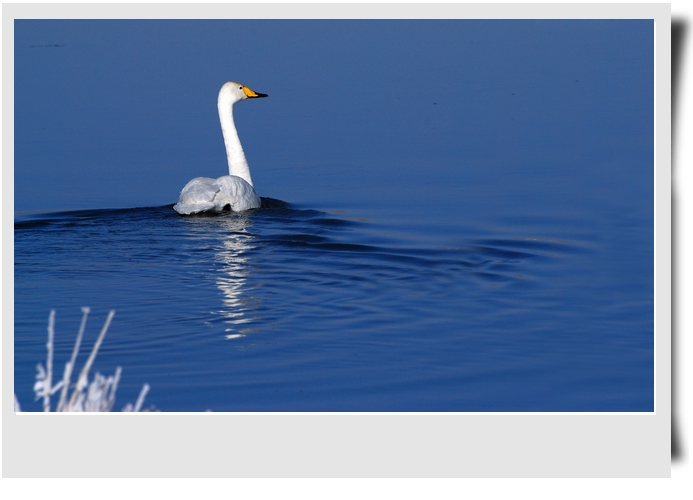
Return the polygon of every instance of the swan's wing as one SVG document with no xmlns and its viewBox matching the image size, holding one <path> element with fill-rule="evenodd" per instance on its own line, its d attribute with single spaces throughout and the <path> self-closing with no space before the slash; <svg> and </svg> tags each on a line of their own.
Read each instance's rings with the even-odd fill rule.
<svg viewBox="0 0 693 500">
<path fill-rule="evenodd" d="M 214 178 L 199 177 L 193 179 L 187 183 L 181 192 L 178 203 L 173 207 L 179 214 L 188 215 L 214 209 L 216 204 L 214 200 L 219 189 Z"/>
<path fill-rule="evenodd" d="M 260 199 L 251 185 L 243 179 L 237 176 L 227 175 L 216 179 L 215 184 L 220 190 L 216 195 L 215 200 L 222 210 L 224 206 L 229 205 L 233 211 L 237 212 L 260 207 L 261 203 Z"/>
<path fill-rule="evenodd" d="M 191 180 L 182 190 L 177 204 L 173 207 L 179 214 L 188 215 L 208 211 L 222 212 L 228 205 L 232 211 L 238 212 L 260 207 L 261 202 L 253 187 L 243 179 L 236 176 L 227 175 L 216 179 L 201 177 Z"/>
</svg>

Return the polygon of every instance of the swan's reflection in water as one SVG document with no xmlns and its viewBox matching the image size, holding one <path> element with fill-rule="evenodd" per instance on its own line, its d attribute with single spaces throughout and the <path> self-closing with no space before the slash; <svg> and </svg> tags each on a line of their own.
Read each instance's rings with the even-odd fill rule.
<svg viewBox="0 0 693 500">
<path fill-rule="evenodd" d="M 246 283 L 249 272 L 247 253 L 255 247 L 251 244 L 254 238 L 248 231 L 249 221 L 244 215 L 233 214 L 219 219 L 221 226 L 220 233 L 223 237 L 222 246 L 216 256 L 217 261 L 221 264 L 221 272 L 215 281 L 222 294 L 223 309 L 219 312 L 224 318 L 226 339 L 233 339 L 243 337 L 252 330 L 251 323 L 256 318 L 250 315 L 252 309 L 256 309 L 258 305 L 254 299 L 247 294 Z"/>
</svg>

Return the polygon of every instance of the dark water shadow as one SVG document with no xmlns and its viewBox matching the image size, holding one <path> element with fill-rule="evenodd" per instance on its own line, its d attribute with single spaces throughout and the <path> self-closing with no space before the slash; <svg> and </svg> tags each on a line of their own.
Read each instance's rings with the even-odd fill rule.
<svg viewBox="0 0 693 500">
<path fill-rule="evenodd" d="M 160 216 L 175 215 L 171 205 L 156 207 L 129 208 L 111 209 L 85 209 L 65 211 L 30 213 L 23 213 L 15 214 L 14 221 L 14 230 L 33 229 L 56 224 L 69 225 L 73 225 L 94 220 L 104 221 L 104 219 L 113 218 L 121 218 L 126 216 L 130 218 L 150 218 L 154 215 Z"/>
</svg>

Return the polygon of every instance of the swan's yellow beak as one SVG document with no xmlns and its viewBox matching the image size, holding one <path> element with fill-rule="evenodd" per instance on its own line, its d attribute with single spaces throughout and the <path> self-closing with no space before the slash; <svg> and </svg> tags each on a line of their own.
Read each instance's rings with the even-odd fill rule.
<svg viewBox="0 0 693 500">
<path fill-rule="evenodd" d="M 245 94 L 247 98 L 257 98 L 268 97 L 268 95 L 267 94 L 257 93 L 245 86 L 242 86 L 242 89 Z"/>
</svg>

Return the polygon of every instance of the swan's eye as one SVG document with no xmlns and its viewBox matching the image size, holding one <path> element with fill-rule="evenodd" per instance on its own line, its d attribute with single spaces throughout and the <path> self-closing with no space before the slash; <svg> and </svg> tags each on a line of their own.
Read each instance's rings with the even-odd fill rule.
<svg viewBox="0 0 693 500">
<path fill-rule="evenodd" d="M 242 90 L 243 88 L 243 86 L 241 86 L 238 88 Z"/>
</svg>

